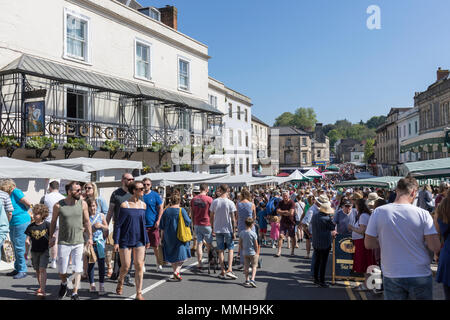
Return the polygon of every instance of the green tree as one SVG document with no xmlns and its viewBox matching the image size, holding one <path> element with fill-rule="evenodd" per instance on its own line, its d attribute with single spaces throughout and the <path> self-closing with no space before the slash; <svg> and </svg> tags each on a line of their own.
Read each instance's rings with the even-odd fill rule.
<svg viewBox="0 0 450 320">
<path fill-rule="evenodd" d="M 274 127 L 287 126 L 293 126 L 301 129 L 306 131 L 310 131 L 314 130 L 315 125 L 317 121 L 316 114 L 313 108 L 297 108 L 294 114 L 289 112 L 285 112 L 275 119 Z"/>
<path fill-rule="evenodd" d="M 308 131 L 313 131 L 315 127 L 315 125 L 317 121 L 317 116 L 313 108 L 299 108 L 295 111 L 294 120 L 295 122 L 297 127 L 303 130 Z"/>
<path fill-rule="evenodd" d="M 366 140 L 366 143 L 364 149 L 364 160 L 367 164 L 368 159 L 374 154 L 374 149 L 375 139 L 371 138 L 370 138 Z"/>
<path fill-rule="evenodd" d="M 285 112 L 278 117 L 275 120 L 274 126 L 276 127 L 287 126 L 293 126 L 295 125 L 294 121 L 295 115 L 289 112 Z"/>
<path fill-rule="evenodd" d="M 384 116 L 373 116 L 373 117 L 369 119 L 366 123 L 366 126 L 371 129 L 375 129 L 379 126 L 383 124 L 386 120 L 386 117 Z"/>
<path fill-rule="evenodd" d="M 342 134 L 336 129 L 332 129 L 334 130 L 329 131 L 327 137 L 328 135 L 330 146 L 330 147 L 334 147 L 334 145 L 338 140 L 343 138 Z"/>
</svg>

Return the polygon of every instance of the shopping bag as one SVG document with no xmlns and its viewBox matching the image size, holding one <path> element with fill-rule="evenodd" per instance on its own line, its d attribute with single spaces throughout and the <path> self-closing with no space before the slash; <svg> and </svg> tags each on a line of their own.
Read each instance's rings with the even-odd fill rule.
<svg viewBox="0 0 450 320">
<path fill-rule="evenodd" d="M 119 252 L 114 252 L 114 257 L 113 255 L 114 261 L 113 271 L 112 274 L 110 278 L 112 280 L 117 280 L 119 276 L 120 272 L 121 263 L 120 262 L 120 257 Z"/>
<path fill-rule="evenodd" d="M 182 242 L 188 242 L 192 240 L 192 234 L 190 228 L 186 226 L 182 215 L 182 210 L 180 207 L 178 224 L 177 231 L 177 238 Z"/>
<path fill-rule="evenodd" d="M 15 261 L 14 248 L 12 243 L 9 239 L 5 239 L 7 240 L 4 240 L 1 252 L 1 260 L 7 263 L 11 263 Z"/>
</svg>

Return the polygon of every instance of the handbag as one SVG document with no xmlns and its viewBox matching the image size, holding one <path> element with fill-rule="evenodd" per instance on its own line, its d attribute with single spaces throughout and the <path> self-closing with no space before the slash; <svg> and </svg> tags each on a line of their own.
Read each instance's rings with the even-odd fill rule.
<svg viewBox="0 0 450 320">
<path fill-rule="evenodd" d="M 15 257 L 13 244 L 12 243 L 9 239 L 9 235 L 6 240 L 4 240 L 1 252 L 1 260 L 7 263 L 11 263 L 15 261 Z"/>
<path fill-rule="evenodd" d="M 190 228 L 186 226 L 185 222 L 182 215 L 182 210 L 180 207 L 179 214 L 178 224 L 177 231 L 177 238 L 182 242 L 188 242 L 192 240 L 192 234 Z"/>
<path fill-rule="evenodd" d="M 113 270 L 112 274 L 110 278 L 112 280 L 117 280 L 119 276 L 120 272 L 121 265 L 119 252 L 114 252 L 114 263 Z"/>
</svg>

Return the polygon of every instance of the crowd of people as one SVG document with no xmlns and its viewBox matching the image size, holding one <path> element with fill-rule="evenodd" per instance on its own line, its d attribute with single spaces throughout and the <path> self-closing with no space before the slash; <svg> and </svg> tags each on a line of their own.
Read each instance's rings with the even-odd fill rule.
<svg viewBox="0 0 450 320">
<path fill-rule="evenodd" d="M 282 248 L 286 244 L 291 256 L 295 256 L 295 250 L 304 241 L 306 248 L 306 258 L 311 259 L 311 276 L 313 283 L 322 288 L 330 287 L 325 280 L 327 265 L 333 240 L 338 234 L 351 237 L 354 248 L 352 274 L 368 277 L 367 271 L 370 266 L 382 266 L 384 299 L 432 299 L 432 276 L 430 265 L 433 259 L 439 265 L 435 281 L 442 283 L 446 299 L 450 299 L 450 242 L 449 237 L 450 193 L 445 182 L 435 191 L 428 185 L 420 189 L 416 179 L 409 177 L 401 179 L 394 191 L 372 188 L 334 188 L 335 181 L 328 179 L 300 184 L 288 184 L 275 188 L 262 187 L 237 189 L 224 185 L 213 188 L 205 184 L 194 187 L 192 197 L 172 188 L 164 199 L 159 192 L 153 191 L 151 179 L 136 181 L 132 174 L 126 173 L 122 176 L 120 188 L 113 192 L 108 203 L 100 195 L 94 182 L 83 184 L 73 181 L 65 186 L 66 195 L 60 194 L 58 181 L 51 182 L 48 191 L 39 204 L 32 205 L 11 178 L 0 181 L 0 246 L 9 236 L 13 245 L 15 258 L 14 270 L 6 275 L 19 280 L 27 276 L 27 260 L 31 260 L 39 286 L 35 294 L 43 299 L 46 295 L 47 267 L 57 269 L 61 280 L 58 298 L 63 299 L 71 288 L 71 300 L 77 300 L 81 280 L 88 280 L 92 293 L 105 294 L 105 278 L 117 279 L 116 295 L 123 295 L 123 285 L 136 287 L 136 300 L 143 300 L 142 287 L 147 249 L 153 248 L 156 272 L 162 272 L 164 264 L 171 264 L 173 272 L 171 281 L 182 281 L 181 269 L 185 261 L 195 255 L 198 260 L 194 272 L 203 272 L 205 257 L 209 260 L 213 252 L 217 252 L 220 279 L 239 279 L 233 268 L 244 272 L 244 287 L 257 288 L 257 269 L 261 261 L 260 254 L 261 247 L 273 248 L 273 257 L 282 259 Z M 183 225 L 193 231 L 193 241 L 180 241 L 180 229 Z M 95 275 L 96 268 L 98 272 L 99 287 L 97 291 Z M 114 275 L 114 265 L 120 265 L 120 270 Z M 369 290 L 363 283 L 357 290 Z M 134 281 L 130 275 L 134 266 Z"/>
</svg>

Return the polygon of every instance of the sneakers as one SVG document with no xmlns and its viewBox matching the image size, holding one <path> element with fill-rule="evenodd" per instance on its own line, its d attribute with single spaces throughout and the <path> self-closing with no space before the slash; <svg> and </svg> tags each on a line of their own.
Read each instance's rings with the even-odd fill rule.
<svg viewBox="0 0 450 320">
<path fill-rule="evenodd" d="M 135 284 L 130 275 L 128 273 L 125 277 L 124 281 L 125 285 L 132 287 L 136 286 L 135 285 Z"/>
<path fill-rule="evenodd" d="M 52 259 L 50 263 L 50 267 L 51 269 L 55 269 L 57 268 L 56 259 Z"/>
<path fill-rule="evenodd" d="M 100 284 L 100 288 L 99 289 L 98 294 L 101 295 L 101 296 L 106 294 L 106 292 L 104 286 L 105 285 Z"/>
<path fill-rule="evenodd" d="M 71 299 L 72 300 L 80 300 L 78 294 L 72 294 Z"/>
<path fill-rule="evenodd" d="M 325 282 L 320 282 L 319 285 L 321 288 L 329 288 L 329 285 Z"/>
<path fill-rule="evenodd" d="M 13 276 L 13 279 L 21 279 L 27 277 L 27 273 L 25 272 L 18 272 L 17 274 Z"/>
<path fill-rule="evenodd" d="M 90 293 L 96 293 L 97 291 L 95 284 L 90 286 L 90 291 L 89 289 Z"/>
<path fill-rule="evenodd" d="M 158 273 L 163 271 L 163 269 L 162 265 L 158 265 L 155 270 L 155 272 L 157 272 Z"/>
<path fill-rule="evenodd" d="M 272 248 L 275 249 L 276 247 L 276 245 L 274 244 L 272 244 Z"/>
<path fill-rule="evenodd" d="M 180 273 L 173 273 L 174 278 L 178 280 L 178 281 L 182 281 L 182 277 L 181 277 Z"/>
<path fill-rule="evenodd" d="M 234 273 L 230 271 L 231 272 L 227 272 L 225 275 L 225 278 L 232 279 L 234 280 L 238 278 Z"/>
<path fill-rule="evenodd" d="M 250 282 L 251 281 L 247 280 L 242 284 L 246 287 L 251 287 Z"/>
<path fill-rule="evenodd" d="M 6 274 L 8 276 L 14 276 L 18 274 L 19 272 L 15 270 L 13 270 L 13 271 Z"/>
<path fill-rule="evenodd" d="M 223 274 L 219 274 L 218 278 L 219 276 L 219 279 L 226 279 L 225 275 Z"/>
<path fill-rule="evenodd" d="M 67 284 L 62 284 L 61 282 L 60 287 L 58 294 L 58 299 L 63 299 L 65 296 L 67 292 Z"/>
<path fill-rule="evenodd" d="M 257 288 L 257 286 L 254 280 L 250 280 L 249 282 L 251 286 L 251 287 L 256 288 Z"/>
</svg>

